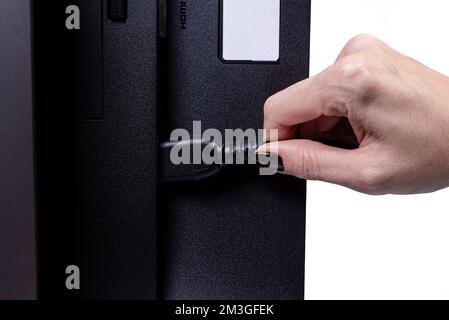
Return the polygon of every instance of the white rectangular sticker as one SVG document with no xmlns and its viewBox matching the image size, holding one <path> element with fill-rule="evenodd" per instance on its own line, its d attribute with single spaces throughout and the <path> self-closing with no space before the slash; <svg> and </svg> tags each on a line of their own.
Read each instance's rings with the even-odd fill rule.
<svg viewBox="0 0 449 320">
<path fill-rule="evenodd" d="M 279 60 L 280 16 L 280 0 L 222 0 L 222 58 L 227 61 L 275 62 Z"/>
</svg>

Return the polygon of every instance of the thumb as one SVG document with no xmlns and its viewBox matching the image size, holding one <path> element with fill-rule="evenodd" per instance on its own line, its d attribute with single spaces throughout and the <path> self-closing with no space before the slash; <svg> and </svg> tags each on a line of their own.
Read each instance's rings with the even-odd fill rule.
<svg viewBox="0 0 449 320">
<path fill-rule="evenodd" d="M 361 158 L 357 150 L 349 150 L 328 146 L 321 143 L 309 140 L 289 140 L 265 144 L 258 148 L 257 153 L 268 153 L 277 154 L 283 163 L 284 169 L 283 173 L 295 176 L 302 179 L 311 180 L 319 180 L 342 185 L 353 188 L 357 186 L 360 175 L 361 163 Z"/>
</svg>

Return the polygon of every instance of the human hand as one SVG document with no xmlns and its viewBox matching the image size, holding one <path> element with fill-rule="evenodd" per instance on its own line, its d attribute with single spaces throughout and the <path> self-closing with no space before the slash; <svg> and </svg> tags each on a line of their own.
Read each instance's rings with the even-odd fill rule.
<svg viewBox="0 0 449 320">
<path fill-rule="evenodd" d="M 449 78 L 394 50 L 379 40 L 369 35 L 360 35 L 349 41 L 333 65 L 319 74 L 296 84 L 270 97 L 264 107 L 264 127 L 268 133 L 270 129 L 278 129 L 278 142 L 272 142 L 261 146 L 257 152 L 276 152 L 283 161 L 284 173 L 308 180 L 320 180 L 337 184 L 368 194 L 407 194 L 431 192 L 449 186 Z M 334 147 L 318 142 L 324 140 L 358 145 L 357 149 L 351 150 Z"/>
</svg>

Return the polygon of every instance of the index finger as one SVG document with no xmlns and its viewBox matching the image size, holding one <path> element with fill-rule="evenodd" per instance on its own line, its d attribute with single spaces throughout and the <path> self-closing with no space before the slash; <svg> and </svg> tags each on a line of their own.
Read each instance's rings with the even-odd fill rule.
<svg viewBox="0 0 449 320">
<path fill-rule="evenodd" d="M 298 125 L 318 118 L 322 116 L 347 116 L 346 104 L 344 103 L 345 97 L 341 94 L 337 79 L 332 76 L 332 69 L 330 68 L 317 75 L 297 83 L 278 93 L 270 97 L 266 102 L 264 108 L 264 129 L 268 132 L 273 129 L 278 129 L 278 140 L 285 140 L 297 138 L 296 134 Z M 270 141 L 270 137 L 268 135 L 265 140 Z M 336 104 L 329 108 L 331 103 Z"/>
</svg>

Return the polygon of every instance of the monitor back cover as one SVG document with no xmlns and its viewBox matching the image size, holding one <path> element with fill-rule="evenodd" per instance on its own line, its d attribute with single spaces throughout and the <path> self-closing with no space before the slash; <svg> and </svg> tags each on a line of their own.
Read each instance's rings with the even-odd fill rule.
<svg viewBox="0 0 449 320">
<path fill-rule="evenodd" d="M 303 299 L 306 183 L 286 176 L 258 176 L 243 169 L 205 181 L 168 187 L 160 190 L 160 270 L 160 295 L 167 299 Z M 263 127 L 263 108 L 265 100 L 271 95 L 292 84 L 308 77 L 309 63 L 310 0 L 280 1 L 279 56 L 273 51 L 272 57 L 274 61 L 246 61 L 253 57 L 246 52 L 236 54 L 236 61 L 225 61 L 223 54 L 223 1 L 216 0 L 174 1 L 168 0 L 167 35 L 166 39 L 165 80 L 166 99 L 161 106 L 161 136 L 168 138 L 172 129 L 183 128 L 192 131 L 193 121 L 200 120 L 203 129 L 216 128 L 223 132 L 227 129 L 257 129 Z M 250 11 L 247 19 L 254 19 Z M 254 5 L 260 1 L 249 1 Z"/>
</svg>

